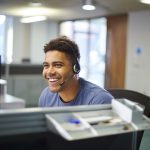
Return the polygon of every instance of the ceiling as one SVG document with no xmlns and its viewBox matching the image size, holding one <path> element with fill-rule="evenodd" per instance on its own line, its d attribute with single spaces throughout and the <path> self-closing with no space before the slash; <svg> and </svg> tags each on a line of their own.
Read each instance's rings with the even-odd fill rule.
<svg viewBox="0 0 150 150">
<path fill-rule="evenodd" d="M 81 6 L 82 4 L 82 0 L 0 0 L 0 14 L 4 14 L 9 15 L 22 17 L 23 16 L 31 16 L 31 10 L 36 9 L 42 9 L 41 15 L 46 15 L 49 19 L 54 20 L 69 20 L 87 18 L 95 17 L 99 17 L 108 15 L 132 12 L 137 11 L 148 10 L 150 9 L 150 5 L 143 4 L 138 1 L 139 0 L 95 0 L 96 4 L 96 10 L 92 11 L 88 11 L 82 10 Z M 37 7 L 33 7 L 29 6 L 29 2 L 41 2 L 43 6 Z M 41 12 L 38 10 L 35 15 L 36 15 Z"/>
</svg>

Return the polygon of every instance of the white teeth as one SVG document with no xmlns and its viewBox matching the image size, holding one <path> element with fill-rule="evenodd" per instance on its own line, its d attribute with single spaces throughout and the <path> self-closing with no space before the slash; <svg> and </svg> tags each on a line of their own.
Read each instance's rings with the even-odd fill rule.
<svg viewBox="0 0 150 150">
<path fill-rule="evenodd" d="M 47 78 L 49 82 L 55 82 L 59 80 L 56 78 L 52 78 L 48 76 Z"/>
<path fill-rule="evenodd" d="M 58 80 L 59 79 L 52 79 L 51 78 L 47 79 L 51 82 L 54 82 Z"/>
</svg>

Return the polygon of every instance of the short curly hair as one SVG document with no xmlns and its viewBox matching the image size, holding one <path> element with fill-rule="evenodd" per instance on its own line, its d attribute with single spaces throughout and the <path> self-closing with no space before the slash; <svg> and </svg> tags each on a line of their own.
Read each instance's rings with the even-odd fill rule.
<svg viewBox="0 0 150 150">
<path fill-rule="evenodd" d="M 75 42 L 71 40 L 66 36 L 62 36 L 58 37 L 52 40 L 44 46 L 44 51 L 45 53 L 49 51 L 53 51 L 56 50 L 62 52 L 63 52 L 69 55 L 73 61 L 79 61 L 80 57 L 80 54 L 78 46 Z"/>
</svg>

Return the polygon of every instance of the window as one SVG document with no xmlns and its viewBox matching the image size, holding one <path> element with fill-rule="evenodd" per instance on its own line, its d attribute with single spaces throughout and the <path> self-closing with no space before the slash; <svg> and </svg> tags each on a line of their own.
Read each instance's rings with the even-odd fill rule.
<svg viewBox="0 0 150 150">
<path fill-rule="evenodd" d="M 4 35 L 5 31 L 5 21 L 6 17 L 4 15 L 0 15 L 0 50 L 1 62 L 4 62 L 4 38 L 5 36 L 4 37 L 5 33 Z"/>
<path fill-rule="evenodd" d="M 3 15 L 0 15 L 0 48 L 1 62 L 4 63 L 11 63 L 12 61 L 13 45 L 13 22 L 12 17 L 7 17 Z"/>
<path fill-rule="evenodd" d="M 102 87 L 104 87 L 105 64 L 106 42 L 106 34 L 107 30 L 106 25 L 106 18 L 99 18 L 97 19 L 84 20 L 66 21 L 61 23 L 60 26 L 60 35 L 65 35 L 76 41 L 79 47 L 81 56 L 80 62 L 81 68 L 80 76 L 88 80 L 101 86 Z"/>
</svg>

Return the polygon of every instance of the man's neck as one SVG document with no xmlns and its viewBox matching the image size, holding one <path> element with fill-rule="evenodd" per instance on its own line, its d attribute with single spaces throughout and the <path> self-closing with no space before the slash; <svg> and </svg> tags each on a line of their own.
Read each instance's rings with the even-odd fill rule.
<svg viewBox="0 0 150 150">
<path fill-rule="evenodd" d="M 75 97 L 76 97 L 80 87 L 79 79 L 75 78 L 77 79 L 73 79 L 73 80 L 70 84 L 69 83 L 67 87 L 65 87 L 63 91 L 59 92 L 59 95 L 62 101 L 67 103 L 68 102 L 72 101 L 72 99 L 73 101 Z"/>
</svg>

